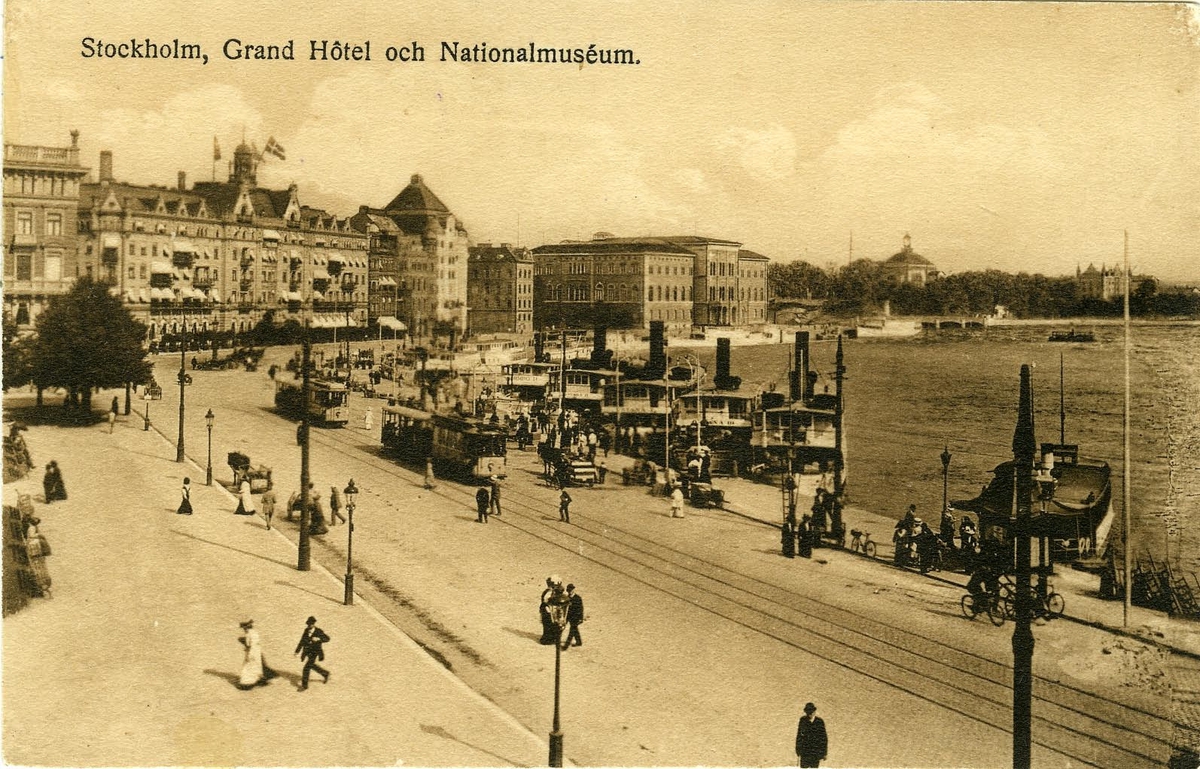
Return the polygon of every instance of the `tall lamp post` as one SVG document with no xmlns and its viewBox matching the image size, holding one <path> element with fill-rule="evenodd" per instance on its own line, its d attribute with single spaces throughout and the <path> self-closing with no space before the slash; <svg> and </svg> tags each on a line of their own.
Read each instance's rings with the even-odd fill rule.
<svg viewBox="0 0 1200 769">
<path fill-rule="evenodd" d="M 354 514 L 358 492 L 352 478 L 343 491 L 345 499 L 347 512 L 347 527 L 348 535 L 346 572 L 344 582 L 344 605 L 351 606 L 354 602 L 354 575 L 352 569 L 352 550 L 354 526 Z"/>
<path fill-rule="evenodd" d="M 952 457 L 947 444 L 940 456 L 943 468 L 943 501 L 942 510 L 944 514 L 948 509 L 948 470 Z"/>
<path fill-rule="evenodd" d="M 549 746 L 548 767 L 563 767 L 563 735 L 560 723 L 560 708 L 561 654 L 561 638 L 562 624 L 556 617 L 555 622 L 559 632 L 554 636 L 555 657 L 554 704 L 552 730 L 549 736 Z"/>
<path fill-rule="evenodd" d="M 1014 769 L 1026 769 L 1031 766 L 1032 713 L 1032 684 L 1034 641 L 1032 633 L 1031 568 L 1031 500 L 1034 482 L 1034 459 L 1036 451 L 1031 374 L 1031 365 L 1023 364 L 1020 371 L 1020 392 L 1018 420 L 1012 443 L 1014 458 L 1014 490 L 1015 522 L 1013 529 L 1016 562 L 1015 585 L 1015 626 L 1012 638 L 1013 660 L 1013 746 L 1012 761 Z"/>
<path fill-rule="evenodd" d="M 144 431 L 149 431 L 151 425 L 150 416 L 150 403 L 152 399 L 148 385 L 144 397 L 145 403 L 144 426 Z"/>
<path fill-rule="evenodd" d="M 177 376 L 180 388 L 178 429 L 176 463 L 182 463 L 185 459 L 185 444 L 184 431 L 185 409 L 185 386 L 191 383 L 192 378 L 186 371 L 186 357 L 187 345 L 186 318 L 184 324 L 184 332 L 180 350 L 181 351 L 180 368 Z"/>
<path fill-rule="evenodd" d="M 211 486 L 213 474 L 212 469 L 212 432 L 215 419 L 215 415 L 210 407 L 205 416 L 205 420 L 208 434 L 206 479 L 205 486 Z"/>
</svg>

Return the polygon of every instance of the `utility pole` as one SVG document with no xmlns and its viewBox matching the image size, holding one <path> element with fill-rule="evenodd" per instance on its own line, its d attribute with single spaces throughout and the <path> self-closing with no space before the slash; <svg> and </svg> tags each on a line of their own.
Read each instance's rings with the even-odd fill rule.
<svg viewBox="0 0 1200 769">
<path fill-rule="evenodd" d="M 310 571 L 310 475 L 309 471 L 310 453 L 310 424 L 308 407 L 310 392 L 311 343 L 307 319 L 302 347 L 302 379 L 300 441 L 301 447 L 301 471 L 300 475 L 301 493 L 301 511 L 297 569 L 301 571 Z"/>
<path fill-rule="evenodd" d="M 1016 569 L 1015 573 L 1016 609 L 1015 627 L 1012 639 L 1013 660 L 1013 769 L 1027 769 L 1031 766 L 1032 692 L 1032 672 L 1034 641 L 1032 632 L 1031 577 L 1031 500 L 1036 447 L 1031 376 L 1031 365 L 1023 364 L 1020 370 L 1020 394 L 1018 419 L 1013 439 L 1015 523 L 1013 529 L 1015 544 Z"/>
<path fill-rule="evenodd" d="M 180 390 L 177 445 L 176 462 L 181 463 L 185 461 L 185 439 L 184 435 L 185 413 L 185 388 L 189 377 L 186 371 L 186 353 L 187 345 L 186 322 L 185 318 L 183 339 L 181 341 L 181 358 L 178 378 Z"/>
<path fill-rule="evenodd" d="M 833 492 L 836 499 L 841 499 L 844 489 L 845 455 L 844 426 L 844 397 L 843 384 L 846 371 L 844 363 L 843 340 L 839 333 L 835 362 L 835 385 L 836 399 L 834 419 L 835 445 Z"/>
</svg>

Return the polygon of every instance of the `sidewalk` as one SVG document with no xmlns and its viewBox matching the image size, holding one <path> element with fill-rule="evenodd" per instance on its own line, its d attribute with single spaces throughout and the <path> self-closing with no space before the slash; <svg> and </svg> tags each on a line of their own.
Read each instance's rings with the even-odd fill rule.
<svg viewBox="0 0 1200 769">
<path fill-rule="evenodd" d="M 25 610 L 4 619 L 4 760 L 11 764 L 73 766 L 176 765 L 374 765 L 483 766 L 540 764 L 548 754 L 545 742 L 468 688 L 358 598 L 354 607 L 342 607 L 342 584 L 315 565 L 311 572 L 296 571 L 296 549 L 258 517 L 233 516 L 233 498 L 220 486 L 204 487 L 204 468 L 173 463 L 174 449 L 130 414 L 110 436 L 107 425 L 73 429 L 34 426 L 26 436 L 38 468 L 54 457 L 63 467 L 69 500 L 48 506 L 41 501 L 40 471 L 4 488 L 5 503 L 15 504 L 18 493 L 30 493 L 54 554 L 47 560 L 53 580 L 53 599 L 35 599 Z M 239 622 L 252 617 L 263 639 L 265 660 L 282 675 L 267 686 L 244 692 L 233 687 L 242 663 Z M 315 677 L 308 691 L 298 691 L 301 662 L 292 652 L 310 613 L 333 639 L 326 645 L 330 684 Z M 194 516 L 175 515 L 183 475 L 192 477 Z"/>
</svg>

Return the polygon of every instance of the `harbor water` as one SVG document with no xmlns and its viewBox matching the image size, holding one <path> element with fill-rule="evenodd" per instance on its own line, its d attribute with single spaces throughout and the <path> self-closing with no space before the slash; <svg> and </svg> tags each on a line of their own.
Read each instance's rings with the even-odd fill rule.
<svg viewBox="0 0 1200 769">
<path fill-rule="evenodd" d="M 994 466 L 1012 457 L 1011 441 L 1016 420 L 1020 365 L 1033 363 L 1036 432 L 1039 443 L 1060 441 L 1060 353 L 1064 372 L 1065 443 L 1078 445 L 1081 456 L 1107 461 L 1113 471 L 1114 539 L 1119 542 L 1123 495 L 1124 329 L 1118 325 L 1095 325 L 1095 343 L 1049 343 L 1050 326 L 1020 326 L 972 330 L 927 330 L 913 338 L 845 340 L 848 487 L 851 505 L 899 517 L 911 502 L 935 528 L 942 502 L 942 452 L 947 446 L 952 456 L 948 473 L 949 499 L 972 499 L 991 478 Z M 1200 323 L 1135 323 L 1131 335 L 1131 536 L 1134 557 L 1170 558 L 1172 566 L 1200 573 L 1200 339 Z M 791 335 L 781 343 L 732 349 L 732 372 L 743 379 L 742 388 L 786 391 Z M 812 342 L 812 365 L 822 376 L 816 387 L 833 389 L 834 341 Z M 676 363 L 689 353 L 713 372 L 713 348 L 686 348 L 682 342 L 673 342 L 669 352 Z"/>
</svg>

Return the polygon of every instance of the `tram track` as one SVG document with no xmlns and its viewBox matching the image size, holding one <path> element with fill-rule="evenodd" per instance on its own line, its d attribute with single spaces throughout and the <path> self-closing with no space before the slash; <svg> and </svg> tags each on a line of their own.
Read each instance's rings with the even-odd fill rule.
<svg viewBox="0 0 1200 769">
<path fill-rule="evenodd" d="M 697 608 L 886 685 L 1002 731 L 1011 732 L 1011 666 L 763 580 L 666 545 L 629 530 L 579 517 L 567 531 L 558 526 L 554 504 L 509 485 L 505 489 L 505 515 L 499 521 L 551 546 L 563 549 Z M 1163 765 L 1170 754 L 1174 721 L 1135 706 L 1124 705 L 1071 685 L 1034 676 L 1034 743 L 1093 767 Z M 385 457 L 361 452 L 360 443 L 338 435 L 337 431 L 313 431 L 315 440 L 328 446 L 356 448 L 357 459 L 385 473 L 414 483 L 422 475 Z M 473 490 L 443 481 L 431 493 L 473 510 Z"/>
</svg>

